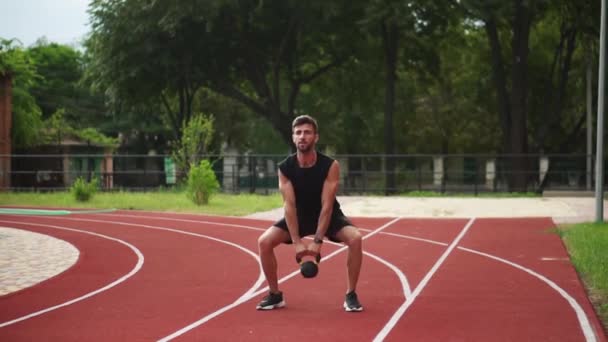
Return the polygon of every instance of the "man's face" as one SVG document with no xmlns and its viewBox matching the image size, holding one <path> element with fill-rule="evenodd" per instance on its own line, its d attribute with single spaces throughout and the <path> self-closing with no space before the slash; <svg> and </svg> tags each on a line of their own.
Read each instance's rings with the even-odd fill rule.
<svg viewBox="0 0 608 342">
<path fill-rule="evenodd" d="M 313 125 L 309 124 L 301 124 L 293 128 L 292 138 L 295 145 L 298 151 L 303 152 L 308 152 L 312 150 L 318 140 L 318 135 L 315 131 Z"/>
</svg>

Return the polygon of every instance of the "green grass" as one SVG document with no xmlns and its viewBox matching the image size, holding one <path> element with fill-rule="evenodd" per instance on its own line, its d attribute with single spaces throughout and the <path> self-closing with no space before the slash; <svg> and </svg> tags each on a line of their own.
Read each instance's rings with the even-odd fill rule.
<svg viewBox="0 0 608 342">
<path fill-rule="evenodd" d="M 95 193 L 89 202 L 79 202 L 75 200 L 73 195 L 67 192 L 31 193 L 0 193 L 0 206 L 20 206 L 53 208 L 126 209 L 160 211 L 181 212 L 219 215 L 242 216 L 257 212 L 269 210 L 283 206 L 280 194 L 266 195 L 244 194 L 237 195 L 219 194 L 214 195 L 208 205 L 198 206 L 188 199 L 185 192 L 159 192 L 127 192 Z"/>
<path fill-rule="evenodd" d="M 608 329 L 608 223 L 585 223 L 562 227 L 561 226 L 559 232 L 571 256 L 571 259 L 579 274 L 587 286 L 590 298 L 596 308 L 597 312 L 604 324 L 604 327 Z"/>
</svg>

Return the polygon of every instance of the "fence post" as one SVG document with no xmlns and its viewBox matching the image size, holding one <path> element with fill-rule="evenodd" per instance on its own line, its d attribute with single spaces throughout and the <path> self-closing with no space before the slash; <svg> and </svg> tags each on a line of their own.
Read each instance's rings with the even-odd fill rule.
<svg viewBox="0 0 608 342">
<path fill-rule="evenodd" d="M 474 173 L 474 193 L 476 197 L 478 194 L 478 182 L 479 174 L 477 166 L 477 159 L 474 160 L 476 160 L 475 164 Z"/>
<path fill-rule="evenodd" d="M 231 154 L 227 154 L 224 156 L 223 171 L 223 187 L 225 191 L 230 192 L 235 192 L 236 187 L 235 172 L 235 168 L 237 165 L 237 159 L 235 155 Z M 233 153 L 233 149 L 228 152 Z"/>
<path fill-rule="evenodd" d="M 433 162 L 434 168 L 433 166 L 434 173 L 433 171 L 434 179 L 434 186 L 441 189 L 441 192 L 444 192 L 444 160 L 443 156 L 437 156 L 433 157 Z"/>
<path fill-rule="evenodd" d="M 417 162 L 416 165 L 417 171 L 417 175 L 418 191 L 422 192 L 422 172 L 421 168 L 420 163 Z"/>
<path fill-rule="evenodd" d="M 549 166 L 549 158 L 546 156 L 540 156 L 539 161 L 539 183 L 541 183 L 545 177 L 546 177 Z"/>
<path fill-rule="evenodd" d="M 495 190 L 496 168 L 496 160 L 492 158 L 493 159 L 490 159 L 486 160 L 486 178 L 485 176 L 486 184 L 486 188 L 489 189 Z"/>
<path fill-rule="evenodd" d="M 12 78 L 10 74 L 4 74 L 0 79 L 0 153 L 2 156 L 0 159 L 0 188 L 4 191 L 10 190 L 11 186 L 11 158 L 12 144 L 11 137 L 12 115 Z"/>
</svg>

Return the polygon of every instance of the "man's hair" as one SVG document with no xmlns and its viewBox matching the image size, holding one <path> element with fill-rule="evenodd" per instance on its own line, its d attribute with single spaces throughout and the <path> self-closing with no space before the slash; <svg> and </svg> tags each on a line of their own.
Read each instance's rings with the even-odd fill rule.
<svg viewBox="0 0 608 342">
<path fill-rule="evenodd" d="M 310 124 L 313 126 L 315 133 L 318 133 L 318 128 L 317 121 L 312 117 L 308 115 L 300 115 L 293 120 L 292 126 L 292 130 L 297 126 L 304 124 Z"/>
</svg>

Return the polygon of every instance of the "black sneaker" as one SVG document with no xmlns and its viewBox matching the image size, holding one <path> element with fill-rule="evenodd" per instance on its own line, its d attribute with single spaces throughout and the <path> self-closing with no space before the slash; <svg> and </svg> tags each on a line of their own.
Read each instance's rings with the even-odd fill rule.
<svg viewBox="0 0 608 342">
<path fill-rule="evenodd" d="M 348 293 L 347 293 L 345 297 L 345 301 L 343 305 L 344 309 L 348 312 L 358 312 L 363 311 L 363 308 L 359 301 L 355 292 L 356 291 L 352 291 Z"/>
<path fill-rule="evenodd" d="M 270 292 L 267 296 L 263 298 L 261 302 L 257 305 L 256 309 L 259 310 L 271 310 L 277 308 L 281 308 L 285 306 L 285 301 L 284 303 L 282 292 L 274 293 Z"/>
</svg>

